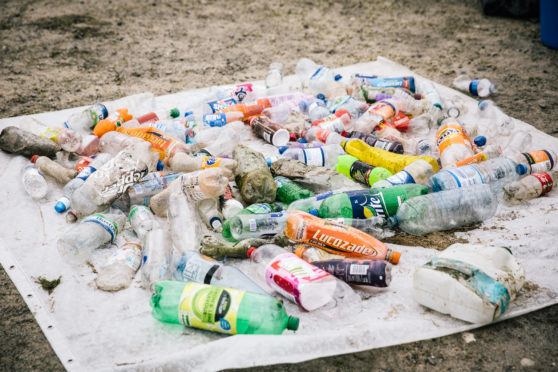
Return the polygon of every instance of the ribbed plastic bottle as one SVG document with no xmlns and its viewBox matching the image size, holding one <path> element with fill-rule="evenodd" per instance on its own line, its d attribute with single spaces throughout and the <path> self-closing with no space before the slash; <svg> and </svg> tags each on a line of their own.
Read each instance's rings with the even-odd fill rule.
<svg viewBox="0 0 558 372">
<path fill-rule="evenodd" d="M 76 171 L 73 169 L 66 168 L 56 162 L 45 156 L 38 156 L 36 155 L 31 158 L 31 162 L 34 163 L 38 170 L 43 174 L 51 177 L 59 183 L 62 184 L 66 184 L 72 180 L 76 176 Z"/>
<path fill-rule="evenodd" d="M 142 262 L 142 249 L 141 245 L 135 242 L 126 242 L 117 249 L 98 270 L 97 276 L 95 280 L 97 287 L 102 290 L 109 291 L 116 291 L 127 288 L 131 283 Z"/>
<path fill-rule="evenodd" d="M 151 230 L 146 234 L 143 252 L 141 274 L 144 282 L 152 292 L 155 283 L 161 280 L 170 279 L 172 275 L 171 268 L 171 264 L 173 247 L 171 235 L 166 229 L 156 228 Z"/>
<path fill-rule="evenodd" d="M 262 203 L 259 203 L 250 205 L 239 212 L 235 215 L 250 214 L 266 214 L 281 211 L 279 205 L 275 203 L 274 204 Z M 223 227 L 222 236 L 227 240 L 233 242 L 237 242 L 238 240 L 234 238 L 231 232 L 230 227 L 232 217 L 224 220 Z"/>
<path fill-rule="evenodd" d="M 498 203 L 497 198 L 488 185 L 481 184 L 467 187 L 448 190 L 416 197 L 407 201 L 400 206 L 396 215 L 388 218 L 388 227 L 397 227 L 409 234 L 416 235 L 423 235 L 431 232 L 447 230 L 484 221 L 492 217 L 496 212 Z"/>
<path fill-rule="evenodd" d="M 227 288 L 190 282 L 172 281 L 165 280 L 155 284 L 155 292 L 150 301 L 153 317 L 159 321 L 180 324 L 189 327 L 197 328 L 227 334 L 281 334 L 285 329 L 297 331 L 299 323 L 299 318 L 288 316 L 281 302 L 270 296 Z"/>
<path fill-rule="evenodd" d="M 219 200 L 216 198 L 209 198 L 199 201 L 197 204 L 199 215 L 201 219 L 208 228 L 218 233 L 222 232 L 223 217 L 219 208 Z"/>
<path fill-rule="evenodd" d="M 236 240 L 240 240 L 265 236 L 272 236 L 281 232 L 285 227 L 288 216 L 288 214 L 281 212 L 275 212 L 277 213 L 259 214 L 238 214 L 230 219 L 230 230 L 232 237 Z"/>
</svg>

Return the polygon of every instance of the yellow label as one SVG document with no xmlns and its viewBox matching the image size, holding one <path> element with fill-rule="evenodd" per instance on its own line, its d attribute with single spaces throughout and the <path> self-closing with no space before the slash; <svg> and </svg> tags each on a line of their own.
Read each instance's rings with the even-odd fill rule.
<svg viewBox="0 0 558 372">
<path fill-rule="evenodd" d="M 190 282 L 184 287 L 178 310 L 180 322 L 186 326 L 228 334 L 237 334 L 237 315 L 239 307 L 245 292 L 240 290 Z"/>
<path fill-rule="evenodd" d="M 49 139 L 55 142 L 56 142 L 56 138 L 59 132 L 59 129 L 57 128 L 47 127 L 40 135 L 40 137 L 48 138 Z"/>
</svg>

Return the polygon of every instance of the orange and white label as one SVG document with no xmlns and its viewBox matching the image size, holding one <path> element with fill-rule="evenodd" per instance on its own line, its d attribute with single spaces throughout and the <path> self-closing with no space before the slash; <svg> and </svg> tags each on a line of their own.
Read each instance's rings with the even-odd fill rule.
<svg viewBox="0 0 558 372">
<path fill-rule="evenodd" d="M 526 158 L 528 164 L 529 164 L 531 169 L 531 173 L 543 172 L 548 171 L 554 168 L 554 160 L 548 152 L 544 150 L 538 150 L 521 154 Z"/>
<path fill-rule="evenodd" d="M 165 160 L 169 156 L 173 147 L 181 141 L 153 127 L 132 127 L 128 128 L 118 127 L 117 131 L 128 135 L 140 138 L 152 144 L 152 151 L 155 151 L 159 153 L 159 160 Z"/>
<path fill-rule="evenodd" d="M 376 114 L 380 116 L 385 120 L 386 120 L 394 116 L 396 111 L 394 107 L 389 103 L 384 101 L 380 101 L 375 104 L 371 107 L 370 106 L 369 112 L 372 114 Z"/>
<path fill-rule="evenodd" d="M 531 174 L 540 181 L 542 186 L 542 190 L 541 195 L 542 195 L 550 191 L 552 191 L 551 190 L 553 186 L 553 182 L 552 178 L 548 173 L 544 172 L 538 172 L 538 173 Z"/>
<path fill-rule="evenodd" d="M 488 159 L 486 155 L 485 154 L 481 152 L 472 156 L 459 161 L 455 163 L 455 167 L 460 167 L 466 165 L 479 163 Z"/>
<path fill-rule="evenodd" d="M 462 127 L 458 124 L 448 124 L 440 128 L 436 135 L 437 139 L 437 145 L 440 155 L 447 148 L 452 145 L 457 144 L 461 144 L 465 145 L 470 148 L 473 149 L 470 139 Z"/>
</svg>

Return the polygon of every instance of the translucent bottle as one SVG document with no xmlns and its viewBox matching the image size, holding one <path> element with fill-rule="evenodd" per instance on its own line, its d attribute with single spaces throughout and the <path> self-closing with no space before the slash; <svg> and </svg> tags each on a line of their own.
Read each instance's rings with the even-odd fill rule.
<svg viewBox="0 0 558 372">
<path fill-rule="evenodd" d="M 174 247 L 180 252 L 191 250 L 197 251 L 199 248 L 199 244 L 201 237 L 201 229 L 199 225 L 199 217 L 195 207 L 195 203 L 190 203 L 183 192 L 179 191 L 172 193 L 169 198 L 168 209 L 168 216 L 170 225 L 172 240 Z"/>
<path fill-rule="evenodd" d="M 303 199 L 309 197 L 314 196 L 314 193 L 310 191 L 305 189 L 297 184 L 293 181 L 285 177 L 278 176 L 273 178 L 277 186 L 277 190 L 276 197 L 278 201 L 282 203 L 289 204 L 296 200 Z"/>
<path fill-rule="evenodd" d="M 334 113 L 341 111 L 347 111 L 351 118 L 357 118 L 367 111 L 370 105 L 364 101 L 356 99 L 354 97 L 347 95 L 342 95 L 328 101 L 327 106 L 330 111 Z"/>
<path fill-rule="evenodd" d="M 265 80 L 266 88 L 273 88 L 278 86 L 281 85 L 282 81 L 282 75 L 281 71 L 283 67 L 284 66 L 280 63 L 278 62 L 274 62 L 270 64 L 268 73 Z"/>
<path fill-rule="evenodd" d="M 490 120 L 491 126 L 496 132 L 498 134 L 502 136 L 508 136 L 512 133 L 514 126 L 514 120 L 504 113 L 493 101 L 489 100 L 482 100 L 478 102 L 478 107 L 480 114 L 480 118 L 485 118 Z"/>
<path fill-rule="evenodd" d="M 117 234 L 123 230 L 126 220 L 126 216 L 120 211 L 116 209 L 114 213 L 97 214 L 91 215 L 83 219 L 80 224 L 73 226 L 62 235 L 58 240 L 57 247 L 60 254 L 70 262 L 75 263 L 84 263 L 95 249 L 102 247 L 109 243 L 113 243 Z"/>
<path fill-rule="evenodd" d="M 76 152 L 80 149 L 83 139 L 82 135 L 68 128 L 62 128 L 58 133 L 56 137 L 56 142 L 61 146 L 64 151 L 71 152 Z"/>
<path fill-rule="evenodd" d="M 393 99 L 387 99 L 375 103 L 363 114 L 354 122 L 354 129 L 365 133 L 371 133 L 376 126 L 382 122 L 396 115 L 400 111 L 399 102 Z"/>
<path fill-rule="evenodd" d="M 337 162 L 338 156 L 346 154 L 345 153 L 339 144 L 332 144 L 319 147 L 302 149 L 296 148 L 289 149 L 282 154 L 282 158 L 289 158 L 297 160 L 309 165 L 321 166 L 329 168 L 333 168 Z"/>
<path fill-rule="evenodd" d="M 183 172 L 187 173 L 214 167 L 227 168 L 232 172 L 232 171 L 236 165 L 236 161 L 232 159 L 210 156 L 191 156 L 182 152 L 178 152 L 168 160 L 168 164 L 172 171 L 177 172 Z"/>
<path fill-rule="evenodd" d="M 449 117 L 442 120 L 440 124 L 440 127 L 436 135 L 437 141 L 437 145 L 440 155 L 440 160 L 442 168 L 450 167 L 459 161 L 474 155 L 471 141 L 468 135 L 461 125 L 461 123 L 454 118 Z"/>
<path fill-rule="evenodd" d="M 423 235 L 431 232 L 448 230 L 487 220 L 495 214 L 498 205 L 497 198 L 488 185 L 480 184 L 466 187 L 442 191 L 412 198 L 401 205 L 396 215 L 388 218 L 388 227 L 397 227 L 409 234 L 416 235 Z"/>
<path fill-rule="evenodd" d="M 135 242 L 126 242 L 114 252 L 98 270 L 97 276 L 95 281 L 98 288 L 107 291 L 117 291 L 129 287 L 136 273 L 140 269 L 142 258 L 142 249 L 141 245 Z"/>
<path fill-rule="evenodd" d="M 143 252 L 142 264 L 142 277 L 144 282 L 152 292 L 155 283 L 161 280 L 170 279 L 172 275 L 170 268 L 171 267 L 172 249 L 172 241 L 171 234 L 166 230 L 160 228 L 156 228 L 151 230 L 146 234 Z"/>
<path fill-rule="evenodd" d="M 512 159 L 517 163 L 525 166 L 528 174 L 539 172 L 545 172 L 554 169 L 557 163 L 558 159 L 556 153 L 552 150 L 539 150 L 535 151 L 524 152 L 508 156 Z"/>
<path fill-rule="evenodd" d="M 524 130 L 516 130 L 510 137 L 507 143 L 502 148 L 502 156 L 509 156 L 524 151 L 530 147 L 532 140 L 532 136 L 528 131 Z"/>
<path fill-rule="evenodd" d="M 98 103 L 82 111 L 74 113 L 69 117 L 65 123 L 65 127 L 71 128 L 75 130 L 79 130 L 88 132 L 92 130 L 98 122 L 108 117 L 108 111 L 105 105 Z"/>
<path fill-rule="evenodd" d="M 288 252 L 279 246 L 271 244 L 267 244 L 249 252 L 249 256 L 252 262 L 258 265 L 258 274 L 261 279 L 265 278 L 266 283 L 273 289 L 291 301 L 296 303 L 307 311 L 311 311 L 323 306 L 333 299 L 334 294 L 337 284 L 335 278 L 326 272 L 308 263 L 292 253 Z"/>
<path fill-rule="evenodd" d="M 151 210 L 142 205 L 133 205 L 128 215 L 128 219 L 132 228 L 140 240 L 143 241 L 147 233 L 157 226 L 154 216 Z"/>
<path fill-rule="evenodd" d="M 230 229 L 232 237 L 237 240 L 260 237 L 264 236 L 275 235 L 281 232 L 285 227 L 288 216 L 288 214 L 280 212 L 275 213 L 263 214 L 238 214 L 230 219 Z"/>
<path fill-rule="evenodd" d="M 297 63 L 295 70 L 297 75 L 301 81 L 308 81 L 309 88 L 312 89 L 315 94 L 321 93 L 325 94 L 327 90 L 327 87 L 330 82 L 340 80 L 342 76 L 333 72 L 333 71 L 328 68 L 317 64 L 311 60 L 306 58 L 302 58 Z"/>
<path fill-rule="evenodd" d="M 216 198 L 210 198 L 199 201 L 197 204 L 199 215 L 201 219 L 208 228 L 216 232 L 221 233 L 223 230 L 222 223 L 223 225 L 223 217 L 219 209 L 219 200 Z"/>
<path fill-rule="evenodd" d="M 171 182 L 180 177 L 182 173 L 167 173 L 159 171 L 160 172 L 151 172 L 138 183 L 129 188 L 126 193 L 121 196 L 115 203 L 123 210 L 130 210 L 131 206 L 136 205 L 140 205 L 149 206 L 151 198 L 158 193 L 166 189 Z"/>
<path fill-rule="evenodd" d="M 324 101 L 320 99 L 313 99 L 309 101 L 301 101 L 299 104 L 300 111 L 307 115 L 311 122 L 313 122 L 323 118 L 331 114 L 326 105 Z"/>
<path fill-rule="evenodd" d="M 527 176 L 520 180 L 509 183 L 503 187 L 504 195 L 504 199 L 512 204 L 539 197 L 551 191 L 553 186 L 555 185 L 558 180 L 558 172 L 554 171 L 552 172 L 537 172 Z"/>
<path fill-rule="evenodd" d="M 499 157 L 499 158 L 490 159 L 477 164 L 472 164 L 452 169 L 442 170 L 431 177 L 428 181 L 428 185 L 433 192 L 467 187 L 471 185 L 480 184 L 488 184 L 494 193 L 501 193 L 504 185 L 510 182 L 518 180 L 525 170 L 521 170 L 513 160 Z"/>
<path fill-rule="evenodd" d="M 92 134 L 89 134 L 82 137 L 81 145 L 80 146 L 76 153 L 83 156 L 91 156 L 99 152 L 100 140 L 98 137 Z"/>
<path fill-rule="evenodd" d="M 34 199 L 38 200 L 41 199 L 47 195 L 49 187 L 45 179 L 39 171 L 34 164 L 27 164 L 22 170 L 22 181 L 24 190 Z"/>
<path fill-rule="evenodd" d="M 313 126 L 307 130 L 303 130 L 303 136 L 307 141 L 311 143 L 317 141 L 319 141 L 327 145 L 338 145 L 347 139 L 335 131 L 328 130 L 323 128 L 319 126 Z M 316 145 L 312 147 L 317 147 Z"/>
<path fill-rule="evenodd" d="M 66 168 L 54 161 L 47 157 L 43 156 L 36 156 L 36 155 L 31 158 L 31 162 L 35 164 L 36 168 L 44 175 L 50 176 L 59 183 L 66 184 L 74 178 L 76 174 L 76 170 Z"/>
<path fill-rule="evenodd" d="M 428 179 L 435 173 L 431 164 L 422 159 L 417 159 L 404 167 L 401 171 L 389 177 L 374 184 L 374 188 L 387 187 L 395 185 L 414 183 L 426 185 L 428 183 Z"/>
<path fill-rule="evenodd" d="M 141 139 L 141 138 L 130 136 L 126 134 L 114 131 L 106 133 L 100 140 L 99 145 L 99 151 L 101 152 L 108 153 L 114 156 L 122 150 L 127 147 L 133 144 L 146 142 Z"/>
<path fill-rule="evenodd" d="M 454 87 L 463 91 L 467 91 L 475 96 L 484 97 L 495 93 L 499 90 L 496 85 L 491 83 L 488 79 L 482 79 L 472 80 L 467 74 L 463 73 L 455 78 L 453 82 Z"/>
</svg>

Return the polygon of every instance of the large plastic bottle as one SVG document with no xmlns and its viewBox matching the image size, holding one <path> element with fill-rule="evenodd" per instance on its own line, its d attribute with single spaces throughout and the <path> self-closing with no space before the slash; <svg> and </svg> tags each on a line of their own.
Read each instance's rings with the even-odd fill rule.
<svg viewBox="0 0 558 372">
<path fill-rule="evenodd" d="M 502 192 L 502 187 L 506 184 L 513 181 L 519 180 L 521 174 L 525 173 L 525 167 L 518 167 L 516 163 L 509 158 L 498 158 L 490 159 L 480 163 L 467 165 L 460 167 L 451 169 L 443 170 L 432 176 L 428 181 L 428 185 L 433 192 L 465 187 L 476 184 L 488 184 L 495 194 Z"/>
<path fill-rule="evenodd" d="M 436 135 L 437 141 L 437 145 L 440 156 L 440 160 L 442 168 L 453 167 L 455 163 L 459 161 L 474 155 L 473 146 L 469 137 L 457 119 L 450 117 L 443 119 L 440 123 L 440 127 Z"/>
<path fill-rule="evenodd" d="M 175 191 L 169 196 L 168 211 L 168 215 L 173 245 L 180 252 L 191 250 L 198 250 L 201 237 L 201 227 L 199 224 L 199 216 L 194 203 L 189 202 L 185 194 L 180 191 Z"/>
<path fill-rule="evenodd" d="M 512 203 L 520 202 L 538 197 L 550 192 L 558 180 L 558 172 L 554 171 L 552 172 L 537 172 L 527 176 L 520 180 L 509 183 L 503 187 L 504 195 L 504 199 L 509 202 Z"/>
<path fill-rule="evenodd" d="M 308 101 L 301 101 L 299 104 L 300 111 L 306 115 L 312 123 L 327 116 L 331 114 L 330 110 L 326 106 L 325 102 L 320 99 L 312 99 Z"/>
<path fill-rule="evenodd" d="M 43 176 L 35 166 L 34 164 L 27 164 L 22 170 L 22 175 L 21 177 L 24 190 L 34 199 L 38 200 L 41 199 L 47 195 L 49 188 L 47 182 Z"/>
<path fill-rule="evenodd" d="M 414 183 L 426 185 L 428 183 L 428 179 L 435 173 L 430 163 L 422 159 L 417 159 L 404 167 L 401 171 L 383 180 L 376 183 L 373 187 L 376 188 L 387 187 L 395 185 L 412 184 Z"/>
<path fill-rule="evenodd" d="M 318 210 L 318 216 L 322 218 L 337 218 L 341 217 L 346 218 L 362 219 L 369 218 L 376 216 L 386 218 L 395 214 L 399 206 L 408 199 L 417 196 L 426 194 L 429 190 L 426 186 L 415 184 L 409 184 L 407 185 L 395 186 L 372 190 L 362 190 L 348 191 L 333 195 L 325 199 L 321 204 Z"/>
<path fill-rule="evenodd" d="M 512 155 L 508 156 L 513 159 L 517 164 L 523 164 L 526 168 L 528 174 L 539 172 L 546 172 L 554 169 L 558 161 L 558 158 L 556 154 L 553 150 L 547 149 L 549 150 L 543 150 L 531 151 Z"/>
<path fill-rule="evenodd" d="M 454 87 L 463 91 L 467 91 L 475 96 L 484 97 L 495 93 L 499 90 L 496 85 L 491 83 L 488 79 L 478 79 L 474 80 L 470 78 L 467 74 L 463 73 L 454 79 L 453 83 Z"/>
<path fill-rule="evenodd" d="M 166 161 L 177 152 L 190 152 L 191 148 L 182 141 L 171 136 L 167 135 L 163 132 L 153 127 L 133 127 L 129 128 L 117 127 L 116 131 L 135 137 L 139 138 L 150 143 L 152 151 L 158 153 L 160 161 Z"/>
<path fill-rule="evenodd" d="M 301 81 L 308 81 L 309 88 L 316 94 L 320 93 L 325 94 L 327 91 L 328 84 L 331 82 L 340 80 L 342 76 L 333 72 L 333 71 L 326 67 L 319 65 L 307 58 L 302 58 L 297 63 L 295 70 L 297 75 Z"/>
<path fill-rule="evenodd" d="M 238 269 L 232 266 L 222 264 L 209 257 L 202 255 L 195 251 L 186 251 L 179 257 L 173 265 L 173 280 L 192 281 L 197 283 L 208 284 L 268 295 L 268 293 Z"/>
<path fill-rule="evenodd" d="M 129 287 L 136 273 L 141 266 L 142 256 L 142 249 L 141 245 L 135 242 L 126 242 L 117 249 L 98 270 L 97 276 L 95 280 L 97 287 L 102 290 L 109 291 L 117 291 Z"/>
<path fill-rule="evenodd" d="M 75 263 L 84 263 L 95 249 L 102 247 L 109 243 L 113 243 L 118 233 L 123 230 L 126 220 L 126 216 L 120 211 L 117 208 L 114 213 L 98 213 L 87 217 L 82 220 L 80 224 L 73 226 L 64 233 L 58 240 L 57 247 L 60 254 L 70 262 Z"/>
<path fill-rule="evenodd" d="M 342 155 L 338 157 L 335 167 L 335 170 L 342 174 L 343 174 L 352 179 L 369 186 L 373 186 L 376 182 L 386 179 L 393 175 L 390 171 L 381 167 L 375 167 L 359 160 L 355 157 L 351 155 Z"/>
<path fill-rule="evenodd" d="M 415 197 L 407 201 L 400 206 L 396 215 L 388 218 L 388 226 L 393 227 L 397 226 L 407 233 L 414 235 L 423 235 L 431 232 L 447 230 L 487 220 L 495 214 L 498 204 L 496 196 L 487 184 L 480 184 L 462 188 L 453 189 Z"/>
<path fill-rule="evenodd" d="M 293 253 L 288 252 L 279 246 L 270 244 L 260 246 L 260 247 L 254 250 L 250 250 L 248 254 L 252 262 L 258 265 L 258 276 L 263 279 L 264 278 L 269 287 L 276 291 L 291 301 L 297 304 L 307 311 L 312 311 L 323 306 L 332 300 L 337 285 L 335 277 L 320 269 L 308 263 Z"/>
<path fill-rule="evenodd" d="M 71 128 L 75 130 L 79 130 L 88 132 L 92 130 L 98 122 L 104 119 L 108 116 L 108 111 L 105 105 L 100 103 L 98 103 L 82 111 L 74 113 L 69 117 L 65 123 L 65 126 Z"/>
<path fill-rule="evenodd" d="M 288 216 L 288 214 L 281 212 L 274 212 L 276 213 L 260 214 L 238 214 L 230 219 L 230 223 L 229 224 L 232 237 L 236 240 L 240 240 L 265 236 L 275 235 L 281 232 L 285 227 Z"/>
<path fill-rule="evenodd" d="M 35 164 L 36 168 L 44 175 L 50 176 L 60 184 L 66 184 L 74 178 L 76 174 L 76 170 L 66 168 L 54 161 L 44 156 L 38 156 L 36 155 L 31 158 L 31 162 Z"/>
<path fill-rule="evenodd" d="M 155 284 L 155 283 L 161 280 L 170 279 L 172 275 L 171 269 L 172 251 L 173 248 L 171 235 L 169 231 L 161 228 L 155 228 L 146 233 L 142 260 L 143 264 L 141 269 L 143 281 L 152 292 Z"/>
<path fill-rule="evenodd" d="M 159 321 L 180 324 L 190 327 L 228 334 L 280 334 L 286 329 L 294 331 L 298 330 L 299 318 L 288 316 L 281 302 L 270 296 L 227 288 L 189 282 L 164 280 L 155 284 L 155 290 L 150 302 L 153 317 Z"/>
<path fill-rule="evenodd" d="M 385 139 L 376 137 L 376 136 L 362 132 L 357 131 L 353 131 L 346 134 L 346 138 L 360 139 L 370 146 L 374 147 L 391 152 L 399 154 L 403 154 L 404 152 L 403 144 L 399 142 Z"/>
</svg>

